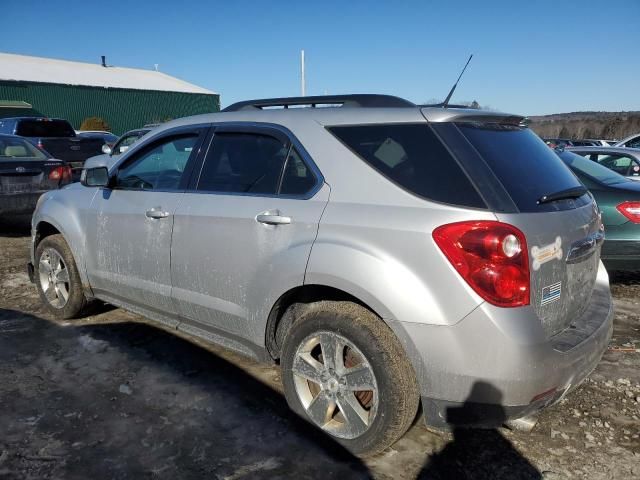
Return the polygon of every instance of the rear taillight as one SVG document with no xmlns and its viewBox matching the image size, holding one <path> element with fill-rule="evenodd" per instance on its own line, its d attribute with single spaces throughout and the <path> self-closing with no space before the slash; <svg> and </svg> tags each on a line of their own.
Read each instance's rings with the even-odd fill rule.
<svg viewBox="0 0 640 480">
<path fill-rule="evenodd" d="M 72 172 L 70 166 L 60 166 L 53 169 L 49 174 L 48 178 L 53 181 L 70 182 L 72 177 Z"/>
<path fill-rule="evenodd" d="M 640 223 L 640 202 L 636 201 L 627 201 L 620 204 L 616 207 L 618 211 L 633 223 Z"/>
<path fill-rule="evenodd" d="M 529 304 L 530 279 L 526 240 L 522 232 L 509 224 L 493 221 L 470 221 L 443 225 L 433 230 L 433 237 L 436 243 L 461 276 L 482 298 L 495 305 L 503 307 L 515 307 Z"/>
<path fill-rule="evenodd" d="M 44 149 L 44 147 L 41 141 L 39 140 L 37 144 L 37 147 L 41 149 Z"/>
</svg>

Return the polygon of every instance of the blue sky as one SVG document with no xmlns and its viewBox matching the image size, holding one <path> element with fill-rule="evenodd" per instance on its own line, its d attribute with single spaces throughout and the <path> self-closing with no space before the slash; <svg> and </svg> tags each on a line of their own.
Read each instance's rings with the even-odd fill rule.
<svg viewBox="0 0 640 480">
<path fill-rule="evenodd" d="M 5 0 L 2 5 L 3 23 L 0 51 L 99 63 L 102 53 L 112 65 L 149 68 L 158 63 L 161 71 L 220 93 L 223 106 L 243 99 L 300 94 L 299 51 L 305 49 L 307 60 L 307 94 L 389 93 L 417 102 L 444 98 L 470 53 L 475 56 L 452 101 L 476 101 L 496 109 L 529 115 L 588 110 L 640 110 L 640 0 L 472 1 L 408 1 L 380 2 L 368 1 L 217 1 L 165 0 L 147 1 Z"/>
</svg>

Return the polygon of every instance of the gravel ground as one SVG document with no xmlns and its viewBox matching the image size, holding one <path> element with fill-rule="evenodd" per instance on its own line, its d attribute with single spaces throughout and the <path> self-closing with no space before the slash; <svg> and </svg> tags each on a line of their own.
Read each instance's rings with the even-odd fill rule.
<svg viewBox="0 0 640 480">
<path fill-rule="evenodd" d="M 613 276 L 612 286 L 616 307 L 615 328 L 611 346 L 598 367 L 583 385 L 557 405 L 544 411 L 532 433 L 505 430 L 456 431 L 452 434 L 432 433 L 417 422 L 404 438 L 382 454 L 365 460 L 356 458 L 316 430 L 295 418 L 289 411 L 282 396 L 278 368 L 258 364 L 224 350 L 180 338 L 145 323 L 141 317 L 106 306 L 98 308 L 89 318 L 72 322 L 53 322 L 40 308 L 36 292 L 26 276 L 28 225 L 26 221 L 0 221 L 0 478 L 40 479 L 163 478 L 379 478 L 383 479 L 446 478 L 563 478 L 620 479 L 640 478 L 640 274 Z"/>
</svg>

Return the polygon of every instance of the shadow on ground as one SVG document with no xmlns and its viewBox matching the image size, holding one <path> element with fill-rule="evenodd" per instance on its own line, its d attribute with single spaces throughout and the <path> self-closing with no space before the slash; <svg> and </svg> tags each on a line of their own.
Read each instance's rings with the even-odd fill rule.
<svg viewBox="0 0 640 480">
<path fill-rule="evenodd" d="M 22 215 L 18 216 L 7 216 L 0 219 L 0 237 L 22 237 L 30 235 L 30 229 L 31 215 Z"/>
<path fill-rule="evenodd" d="M 281 394 L 253 377 L 237 365 L 170 333 L 139 323 L 64 326 L 14 310 L 0 310 L 0 396 L 4 408 L 0 409 L 0 431 L 6 432 L 0 440 L 0 478 L 140 478 L 144 477 L 165 478 L 368 478 L 374 475 L 364 462 L 290 412 Z M 497 430 L 454 429 L 452 441 L 429 459 L 418 478 L 506 478 L 529 479 L 541 478 L 538 472 Z M 456 424 L 467 404 L 461 412 L 449 411 L 448 420 Z M 413 478 L 416 473 L 399 471 L 392 478 Z"/>
<path fill-rule="evenodd" d="M 512 479 L 533 480 L 542 478 L 540 472 L 496 429 L 477 429 L 465 428 L 465 425 L 478 422 L 488 418 L 494 419 L 498 425 L 507 420 L 504 409 L 499 405 L 502 399 L 502 393 L 490 384 L 476 381 L 469 396 L 470 399 L 475 398 L 481 393 L 485 399 L 490 399 L 492 406 L 481 406 L 468 400 L 460 407 L 448 408 L 447 413 L 447 421 L 453 428 L 453 440 L 444 447 L 441 451 L 430 457 L 428 461 L 418 476 L 419 479 L 447 480 L 452 479 Z"/>
<path fill-rule="evenodd" d="M 316 478 L 320 477 L 367 478 L 371 475 L 363 462 L 326 436 L 291 413 L 281 395 L 221 357 L 168 333 L 143 324 L 131 323 L 66 327 L 17 311 L 0 309 L 0 396 L 3 406 L 0 410 L 0 478 L 193 478 L 216 476 L 220 478 Z"/>
<path fill-rule="evenodd" d="M 613 272 L 609 272 L 610 283 L 614 286 L 619 285 L 626 285 L 631 286 L 636 285 L 640 285 L 640 271 L 632 271 L 628 272 L 624 271 L 615 271 Z"/>
</svg>

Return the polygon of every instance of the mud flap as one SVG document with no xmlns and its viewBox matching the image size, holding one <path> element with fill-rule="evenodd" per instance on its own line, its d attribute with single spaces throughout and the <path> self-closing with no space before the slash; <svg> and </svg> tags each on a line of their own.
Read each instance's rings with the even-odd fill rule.
<svg viewBox="0 0 640 480">
<path fill-rule="evenodd" d="M 27 271 L 29 279 L 31 283 L 35 283 L 35 276 L 34 267 L 32 263 L 30 261 L 27 265 Z"/>
</svg>

